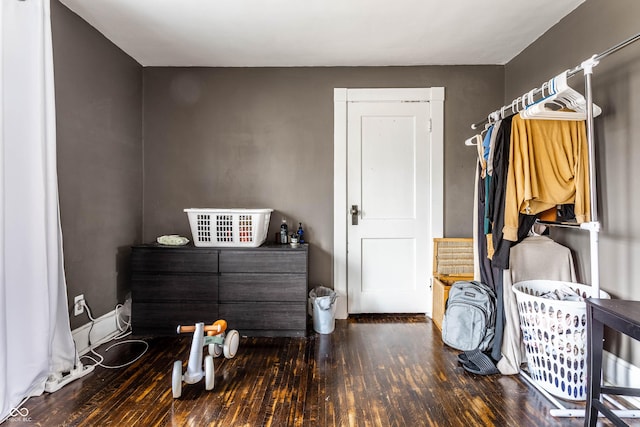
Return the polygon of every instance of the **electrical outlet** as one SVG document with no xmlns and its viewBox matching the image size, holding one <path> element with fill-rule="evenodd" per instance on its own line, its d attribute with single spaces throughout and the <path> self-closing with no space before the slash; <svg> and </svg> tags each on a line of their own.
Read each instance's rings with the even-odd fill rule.
<svg viewBox="0 0 640 427">
<path fill-rule="evenodd" d="M 83 313 L 84 311 L 84 296 L 85 295 L 81 294 L 77 296 L 76 296 L 74 300 L 74 315 L 77 316 Z"/>
</svg>

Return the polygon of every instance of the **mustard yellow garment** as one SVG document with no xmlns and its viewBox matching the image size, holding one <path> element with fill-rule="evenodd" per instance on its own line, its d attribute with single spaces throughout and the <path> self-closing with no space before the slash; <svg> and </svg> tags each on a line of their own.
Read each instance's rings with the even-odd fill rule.
<svg viewBox="0 0 640 427">
<path fill-rule="evenodd" d="M 505 203 L 505 225 L 503 229 L 504 239 L 517 242 L 518 220 L 518 213 L 533 215 L 551 208 L 557 205 L 574 203 L 577 223 L 589 221 L 590 215 L 590 204 L 588 158 L 588 150 L 584 121 L 529 120 L 516 115 L 512 121 L 511 141 Z"/>
</svg>

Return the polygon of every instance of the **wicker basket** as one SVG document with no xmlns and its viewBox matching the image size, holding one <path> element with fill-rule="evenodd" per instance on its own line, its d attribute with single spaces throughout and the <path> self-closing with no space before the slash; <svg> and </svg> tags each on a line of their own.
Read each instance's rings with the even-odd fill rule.
<svg viewBox="0 0 640 427">
<path fill-rule="evenodd" d="M 473 238 L 434 238 L 433 263 L 433 294 L 432 319 L 435 325 L 441 330 L 448 294 L 451 286 L 454 282 L 462 280 L 473 280 L 474 261 L 473 256 Z"/>
</svg>

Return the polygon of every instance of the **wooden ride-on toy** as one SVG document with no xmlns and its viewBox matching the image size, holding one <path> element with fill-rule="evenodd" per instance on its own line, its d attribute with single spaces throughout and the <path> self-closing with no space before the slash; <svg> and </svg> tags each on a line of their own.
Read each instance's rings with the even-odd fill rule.
<svg viewBox="0 0 640 427">
<path fill-rule="evenodd" d="M 188 333 L 193 332 L 193 336 L 187 369 L 183 375 L 182 370 L 182 361 L 174 361 L 172 375 L 172 390 L 174 398 L 180 398 L 182 391 L 182 382 L 189 384 L 197 383 L 204 377 L 206 390 L 212 390 L 214 386 L 214 370 L 213 357 L 219 357 L 222 353 L 228 359 L 235 357 L 239 344 L 239 333 L 235 330 L 226 331 L 227 325 L 226 320 L 218 320 L 212 324 L 205 326 L 203 321 L 192 326 L 177 326 L 177 333 Z M 204 357 L 204 366 L 203 362 L 203 346 L 208 346 L 208 355 Z"/>
</svg>

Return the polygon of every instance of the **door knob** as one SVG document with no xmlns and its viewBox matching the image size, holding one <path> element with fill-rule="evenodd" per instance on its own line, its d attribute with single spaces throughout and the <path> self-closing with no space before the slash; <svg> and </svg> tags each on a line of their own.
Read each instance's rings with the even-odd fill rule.
<svg viewBox="0 0 640 427">
<path fill-rule="evenodd" d="M 358 220 L 359 212 L 358 205 L 352 205 L 351 209 L 352 221 L 352 225 L 358 225 Z"/>
</svg>

